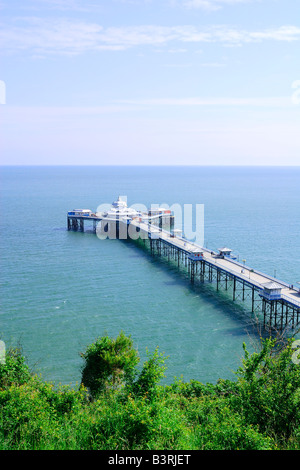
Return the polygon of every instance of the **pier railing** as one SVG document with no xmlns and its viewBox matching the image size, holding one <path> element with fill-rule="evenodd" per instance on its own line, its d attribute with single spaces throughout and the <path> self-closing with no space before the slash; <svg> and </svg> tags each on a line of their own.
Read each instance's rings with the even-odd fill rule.
<svg viewBox="0 0 300 470">
<path fill-rule="evenodd" d="M 282 299 L 299 307 L 300 307 L 300 301 L 296 300 L 293 299 L 291 302 L 291 298 L 285 295 L 286 294 L 281 294 L 281 299 Z"/>
<path fill-rule="evenodd" d="M 242 291 L 242 299 L 245 299 L 245 289 L 250 289 L 252 312 L 256 311 L 254 305 L 259 302 L 264 318 L 264 325 L 268 315 L 270 326 L 275 317 L 275 328 L 278 324 L 276 319 L 281 309 L 280 323 L 293 324 L 300 324 L 300 300 L 299 296 L 300 290 L 283 281 L 254 269 L 230 257 L 199 245 L 170 230 L 166 230 L 160 223 L 157 225 L 151 222 L 160 216 L 130 218 L 121 216 L 118 220 L 108 217 L 101 217 L 97 214 L 92 213 L 88 216 L 78 216 L 68 215 L 68 230 L 79 230 L 84 231 L 83 219 L 92 219 L 95 234 L 97 221 L 117 223 L 118 227 L 120 223 L 125 223 L 129 234 L 129 224 L 143 233 L 144 240 L 149 239 L 151 254 L 157 253 L 161 256 L 162 248 L 169 258 L 173 256 L 179 267 L 182 260 L 187 267 L 193 284 L 197 274 L 202 283 L 206 277 L 209 281 L 216 280 L 218 290 L 220 282 L 224 282 L 227 290 L 227 282 L 232 280 L 233 300 L 236 300 L 237 284 Z M 267 285 L 271 282 L 275 282 L 285 292 L 278 292 L 277 297 L 272 298 L 268 293 Z M 197 257 L 192 256 L 196 253 Z"/>
</svg>

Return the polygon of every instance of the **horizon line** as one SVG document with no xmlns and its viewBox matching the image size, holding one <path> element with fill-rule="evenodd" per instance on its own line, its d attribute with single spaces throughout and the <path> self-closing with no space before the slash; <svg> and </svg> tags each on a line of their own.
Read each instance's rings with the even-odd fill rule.
<svg viewBox="0 0 300 470">
<path fill-rule="evenodd" d="M 300 167 L 300 163 L 298 164 L 240 164 L 152 164 L 147 164 L 0 164 L 0 168 L 7 167 L 238 167 L 242 168 L 261 167 Z"/>
</svg>

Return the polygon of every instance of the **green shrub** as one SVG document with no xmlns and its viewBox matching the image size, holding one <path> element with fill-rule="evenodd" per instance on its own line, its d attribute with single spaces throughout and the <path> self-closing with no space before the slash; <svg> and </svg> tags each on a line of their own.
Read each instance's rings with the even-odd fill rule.
<svg viewBox="0 0 300 470">
<path fill-rule="evenodd" d="M 131 384 L 130 390 L 134 394 L 138 396 L 146 395 L 152 399 L 157 392 L 157 386 L 162 378 L 164 377 L 165 366 L 165 362 L 164 355 L 158 352 L 158 348 L 156 348 L 154 352 L 151 354 L 147 351 L 148 360 L 144 362 L 141 372 L 137 376 L 135 380 Z"/>
<path fill-rule="evenodd" d="M 263 435 L 254 427 L 244 422 L 243 418 L 233 411 L 228 401 L 221 398 L 203 398 L 199 399 L 194 399 L 194 402 L 189 404 L 186 412 L 193 424 L 194 434 L 194 438 L 193 447 L 202 450 L 260 450 L 271 449 L 274 445 L 273 440 L 267 436 Z"/>
<path fill-rule="evenodd" d="M 0 392 L 1 426 L 2 438 L 13 448 L 20 448 L 24 449 L 37 447 L 39 442 L 47 436 L 55 434 L 57 430 L 55 411 L 49 404 L 38 388 L 36 381 L 33 380 L 29 382 L 18 386 L 13 385 L 6 390 Z"/>
<path fill-rule="evenodd" d="M 115 389 L 131 379 L 139 360 L 137 352 L 133 347 L 133 343 L 130 337 L 126 337 L 122 331 L 115 340 L 105 336 L 98 339 L 85 350 L 81 355 L 85 362 L 82 371 L 82 384 L 89 389 L 91 396 L 95 398 L 101 392 L 110 388 Z"/>
<path fill-rule="evenodd" d="M 91 402 L 86 389 L 81 386 L 78 390 L 65 386 L 56 388 L 36 376 L 31 375 L 19 350 L 9 350 L 6 363 L 0 365 L 0 449 L 94 449 L 105 450 L 164 449 L 245 450 L 282 449 L 300 449 L 299 406 L 300 402 L 299 365 L 292 362 L 291 357 L 293 353 L 290 341 L 282 351 L 277 351 L 275 340 L 264 340 L 261 352 L 250 355 L 244 345 L 245 357 L 237 373 L 237 381 L 219 380 L 215 385 L 191 380 L 188 384 L 178 380 L 170 385 L 158 385 L 165 371 L 164 357 L 156 350 L 149 355 L 139 372 L 137 368 L 138 357 L 130 339 L 121 334 L 116 340 L 105 337 L 88 347 L 84 357 L 86 368 L 83 383 L 89 384 L 93 398 Z"/>
<path fill-rule="evenodd" d="M 11 348 L 6 352 L 5 359 L 5 363 L 0 363 L 0 389 L 4 389 L 11 386 L 12 384 L 19 385 L 25 384 L 29 379 L 30 381 L 31 375 L 28 367 L 25 363 L 25 360 L 23 356 L 20 348 Z"/>
<path fill-rule="evenodd" d="M 128 395 L 126 400 L 117 393 L 112 393 L 98 398 L 74 417 L 72 422 L 73 434 L 77 433 L 76 444 L 79 448 L 103 450 L 158 449 L 168 449 L 185 448 L 188 432 L 182 412 L 176 406 L 170 407 L 162 397 L 156 400 L 148 400 L 147 395 L 140 397 Z"/>
<path fill-rule="evenodd" d="M 285 348 L 278 352 L 276 349 L 277 344 L 276 340 L 268 339 L 262 342 L 262 350 L 258 353 L 254 353 L 250 356 L 244 344 L 245 358 L 243 361 L 243 366 L 237 371 L 238 379 L 238 387 L 236 392 L 232 398 L 232 404 L 238 412 L 242 414 L 247 422 L 259 426 L 260 432 L 267 432 L 288 440 L 292 433 L 298 429 L 300 425 L 300 369 L 298 364 L 293 363 L 292 358 L 293 351 L 291 345 L 293 340 L 289 340 Z"/>
</svg>

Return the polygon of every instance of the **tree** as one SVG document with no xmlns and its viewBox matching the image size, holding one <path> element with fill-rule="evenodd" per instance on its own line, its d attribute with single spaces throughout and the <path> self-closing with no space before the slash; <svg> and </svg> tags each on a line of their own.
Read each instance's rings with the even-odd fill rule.
<svg viewBox="0 0 300 470">
<path fill-rule="evenodd" d="M 294 363 L 292 359 L 293 353 L 293 340 L 289 338 L 285 347 L 276 352 L 277 340 L 269 338 L 262 341 L 262 350 L 258 353 L 254 353 L 250 356 L 244 343 L 245 358 L 243 361 L 243 367 L 239 368 L 237 372 L 239 393 L 233 399 L 245 417 L 247 422 L 259 426 L 261 432 L 266 432 L 270 433 L 271 429 L 275 434 L 288 438 L 295 429 L 299 429 L 300 421 L 300 371 L 299 364 Z"/>
<path fill-rule="evenodd" d="M 7 388 L 14 384 L 17 385 L 21 385 L 29 381 L 31 377 L 30 371 L 26 363 L 20 347 L 10 348 L 6 351 L 5 360 L 4 364 L 0 364 L 0 389 Z"/>
<path fill-rule="evenodd" d="M 135 395 L 143 395 L 147 394 L 149 398 L 153 397 L 157 391 L 157 386 L 159 382 L 164 376 L 165 366 L 165 362 L 164 355 L 158 352 L 158 348 L 151 354 L 147 351 L 148 360 L 144 364 L 142 369 L 136 381 L 132 385 L 132 390 Z"/>
<path fill-rule="evenodd" d="M 89 389 L 91 395 L 94 399 L 100 393 L 109 389 L 115 389 L 132 380 L 134 375 L 136 366 L 139 361 L 138 353 L 133 347 L 132 339 L 121 332 L 116 339 L 105 336 L 97 339 L 96 342 L 88 346 L 86 350 L 81 356 L 85 362 L 82 371 L 82 384 Z"/>
</svg>

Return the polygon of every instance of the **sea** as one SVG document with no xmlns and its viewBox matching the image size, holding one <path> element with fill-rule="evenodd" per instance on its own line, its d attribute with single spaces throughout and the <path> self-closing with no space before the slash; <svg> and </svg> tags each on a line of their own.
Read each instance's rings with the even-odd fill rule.
<svg viewBox="0 0 300 470">
<path fill-rule="evenodd" d="M 197 380 L 203 383 L 215 383 L 220 379 L 235 379 L 235 372 L 242 364 L 244 342 L 251 353 L 259 348 L 259 328 L 254 327 L 247 306 L 242 302 L 233 302 L 232 298 L 209 283 L 192 286 L 184 272 L 162 259 L 152 258 L 147 250 L 134 241 L 101 240 L 90 229 L 83 233 L 67 231 L 67 211 L 79 208 L 95 211 L 101 204 L 111 204 L 119 196 L 126 197 L 128 206 L 139 204 L 149 207 L 153 205 L 204 205 L 204 246 L 214 251 L 225 246 L 249 266 L 296 286 L 300 279 L 300 167 L 272 167 L 96 166 L 68 166 L 0 167 L 1 200 L 0 234 L 1 250 L 1 289 L 0 338 L 7 347 L 20 347 L 31 370 L 55 385 L 69 385 L 76 388 L 80 383 L 83 363 L 81 353 L 98 338 L 105 335 L 115 337 L 122 331 L 131 338 L 140 355 L 141 365 L 156 348 L 164 355 L 166 367 L 164 382 Z"/>
</svg>

